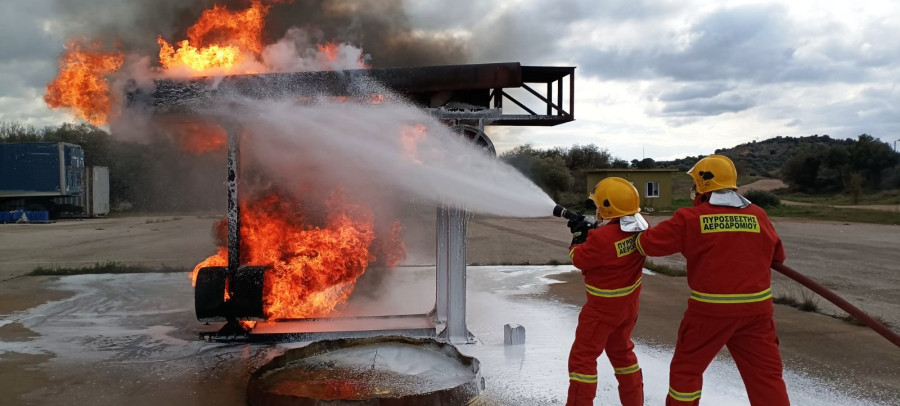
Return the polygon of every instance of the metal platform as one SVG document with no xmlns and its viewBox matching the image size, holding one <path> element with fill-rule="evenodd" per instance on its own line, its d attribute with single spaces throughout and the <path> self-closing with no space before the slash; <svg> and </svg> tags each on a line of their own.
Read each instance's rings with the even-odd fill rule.
<svg viewBox="0 0 900 406">
<path fill-rule="evenodd" d="M 134 84 L 126 96 L 126 109 L 149 110 L 158 116 L 199 118 L 195 116 L 199 108 L 235 95 L 259 99 L 291 98 L 296 100 L 313 99 L 323 94 L 363 99 L 385 93 L 394 93 L 416 106 L 427 109 L 493 109 L 499 112 L 498 116 L 485 119 L 483 125 L 524 126 L 553 126 L 574 120 L 574 67 L 523 66 L 516 62 L 502 63 L 385 68 L 332 71 L 275 73 L 182 79 L 155 79 L 153 90 L 145 90 Z M 503 106 L 511 107 L 510 102 L 522 112 L 503 113 Z M 513 95 L 509 91 L 522 88 L 521 95 Z"/>
<path fill-rule="evenodd" d="M 259 322 L 249 331 L 249 340 L 255 342 L 304 341 L 315 341 L 327 339 L 362 338 L 381 336 L 397 336 L 426 338 L 435 337 L 436 327 L 430 315 L 421 314 L 397 315 L 354 317 L 335 317 L 280 321 Z"/>
</svg>

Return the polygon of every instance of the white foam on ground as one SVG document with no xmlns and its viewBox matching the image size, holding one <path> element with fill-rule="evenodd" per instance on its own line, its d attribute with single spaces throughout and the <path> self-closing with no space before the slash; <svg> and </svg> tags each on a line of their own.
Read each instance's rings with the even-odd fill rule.
<svg viewBox="0 0 900 406">
<path fill-rule="evenodd" d="M 18 322 L 41 336 L 25 342 L 0 342 L 0 353 L 49 354 L 53 358 L 40 367 L 47 373 L 65 379 L 62 386 L 44 388 L 27 396 L 36 404 L 56 404 L 87 392 L 95 404 L 119 404 L 130 399 L 146 399 L 151 395 L 137 388 L 162 388 L 174 380 L 180 385 L 203 385 L 203 378 L 227 373 L 239 382 L 221 387 L 237 404 L 243 404 L 241 379 L 274 356 L 303 343 L 271 345 L 226 345 L 193 340 L 197 333 L 217 326 L 204 326 L 193 318 L 193 293 L 183 274 L 137 274 L 133 275 L 88 275 L 64 277 L 52 283 L 52 287 L 74 292 L 74 296 L 0 318 L 0 325 Z M 568 383 L 567 361 L 580 307 L 542 299 L 537 295 L 547 290 L 547 275 L 574 270 L 571 266 L 486 266 L 468 268 L 468 326 L 478 339 L 476 344 L 458 346 L 461 352 L 479 358 L 487 389 L 480 402 L 486 405 L 536 405 L 564 403 Z M 788 364 L 784 376 L 793 405 L 826 406 L 886 406 L 890 404 L 862 400 L 849 394 L 859 391 L 843 382 L 826 381 L 793 371 Z M 716 359 L 704 375 L 703 404 L 728 406 L 749 405 L 741 378 L 731 360 Z M 663 404 L 668 388 L 668 367 L 672 350 L 636 341 L 636 352 L 643 370 L 647 404 Z M 618 404 L 612 369 L 604 355 L 600 357 L 598 397 L 594 404 Z M 519 346 L 503 346 L 503 325 L 522 324 L 526 330 L 526 344 Z M 207 386 L 187 390 L 183 405 L 208 400 Z M 84 381 L 79 368 L 88 368 L 92 376 L 103 372 L 104 378 Z M 109 382 L 121 374 L 122 382 L 111 388 Z M 131 382 L 128 376 L 139 376 L 142 382 Z M 428 278 L 410 277 L 416 283 Z M 109 400 L 95 398 L 100 392 Z M 418 272 L 434 272 L 424 267 Z"/>
<path fill-rule="evenodd" d="M 469 328 L 479 340 L 476 345 L 460 346 L 460 350 L 480 360 L 488 388 L 485 396 L 490 404 L 514 405 L 529 404 L 565 404 L 568 382 L 567 359 L 574 337 L 579 307 L 567 304 L 535 299 L 535 294 L 544 292 L 546 287 L 536 286 L 533 282 L 552 274 L 578 270 L 570 266 L 485 266 L 468 268 L 468 314 Z M 788 365 L 784 373 L 787 388 L 793 405 L 838 406 L 886 406 L 890 404 L 858 399 L 850 395 L 855 389 L 839 382 L 828 382 L 791 370 Z M 704 375 L 702 405 L 739 406 L 749 405 L 744 384 L 732 360 L 726 358 L 714 360 Z M 664 404 L 668 388 L 668 370 L 672 354 L 672 348 L 660 348 L 636 341 L 635 351 L 644 374 L 645 400 L 647 404 Z M 598 394 L 594 405 L 619 404 L 612 367 L 605 356 L 600 356 Z M 526 329 L 526 344 L 522 346 L 503 346 L 503 324 L 522 324 Z"/>
</svg>

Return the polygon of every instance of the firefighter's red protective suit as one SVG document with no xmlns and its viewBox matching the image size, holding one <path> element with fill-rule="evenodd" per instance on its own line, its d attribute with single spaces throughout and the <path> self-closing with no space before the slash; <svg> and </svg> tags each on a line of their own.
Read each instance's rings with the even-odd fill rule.
<svg viewBox="0 0 900 406">
<path fill-rule="evenodd" d="M 637 252 L 635 244 L 637 233 L 625 232 L 620 229 L 618 219 L 613 219 L 608 224 L 589 231 L 586 242 L 571 246 L 569 255 L 574 265 L 581 270 L 585 280 L 587 301 L 579 316 L 574 342 L 569 356 L 568 365 L 570 379 L 567 406 L 593 405 L 597 384 L 597 359 L 605 350 L 617 377 L 620 400 L 624 406 L 643 406 L 643 392 L 642 373 L 633 350 L 634 345 L 630 338 L 638 313 L 642 271 L 645 257 Z"/>
<path fill-rule="evenodd" d="M 782 243 L 763 209 L 751 204 L 743 208 L 713 205 L 708 202 L 710 193 L 697 197 L 694 207 L 678 209 L 671 218 L 644 232 L 636 239 L 638 250 L 648 256 L 664 256 L 681 252 L 687 260 L 687 279 L 691 294 L 679 331 L 674 355 L 670 367 L 670 385 L 666 405 L 700 405 L 703 372 L 723 346 L 727 346 L 743 379 L 751 404 L 755 406 L 780 406 L 789 404 L 782 373 L 782 365 L 774 323 L 772 297 L 770 286 L 772 262 L 784 262 L 785 255 Z"/>
</svg>

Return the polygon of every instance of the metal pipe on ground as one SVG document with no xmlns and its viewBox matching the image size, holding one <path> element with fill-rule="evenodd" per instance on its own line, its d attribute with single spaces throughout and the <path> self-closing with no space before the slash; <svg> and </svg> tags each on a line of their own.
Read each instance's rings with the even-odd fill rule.
<svg viewBox="0 0 900 406">
<path fill-rule="evenodd" d="M 830 290 L 819 284 L 802 274 L 780 263 L 772 262 L 771 268 L 810 289 L 866 325 L 892 343 L 896 346 L 900 348 L 900 336 L 891 330 L 883 324 L 860 309 L 854 306 Z"/>
</svg>

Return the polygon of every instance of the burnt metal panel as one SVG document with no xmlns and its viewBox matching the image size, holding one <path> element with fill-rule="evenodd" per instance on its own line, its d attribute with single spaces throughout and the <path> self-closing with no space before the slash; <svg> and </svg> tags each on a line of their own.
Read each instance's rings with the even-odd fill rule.
<svg viewBox="0 0 900 406">
<path fill-rule="evenodd" d="M 231 272 L 228 267 L 205 267 L 200 269 L 197 276 L 195 287 L 195 310 L 198 320 L 206 322 L 226 321 L 230 319 L 253 320 L 261 320 L 265 318 L 263 310 L 263 287 L 265 267 L 257 266 L 243 266 Z M 227 289 L 229 298 L 224 298 Z"/>
</svg>

